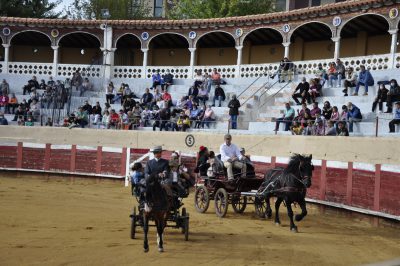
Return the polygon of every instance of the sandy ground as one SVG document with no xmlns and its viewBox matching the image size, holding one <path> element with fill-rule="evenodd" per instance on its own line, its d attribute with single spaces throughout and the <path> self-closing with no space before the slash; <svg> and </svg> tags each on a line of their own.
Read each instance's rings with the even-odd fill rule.
<svg viewBox="0 0 400 266">
<path fill-rule="evenodd" d="M 243 215 L 234 214 L 231 207 L 226 218 L 222 219 L 216 217 L 213 206 L 204 214 L 197 213 L 193 207 L 193 194 L 184 202 L 190 214 L 190 239 L 187 243 L 178 229 L 167 228 L 165 234 L 165 253 L 158 253 L 156 248 L 155 229 L 151 228 L 149 253 L 143 253 L 143 236 L 140 231 L 136 240 L 129 239 L 129 214 L 135 202 L 121 182 L 105 180 L 85 179 L 23 177 L 14 178 L 2 176 L 0 182 L 0 265 L 212 265 L 356 265 L 392 259 L 400 256 L 400 227 L 374 227 L 365 219 L 347 217 L 334 211 L 319 212 L 318 207 L 309 207 L 309 214 L 304 221 L 299 223 L 299 234 L 289 232 L 286 211 L 282 210 L 282 227 L 276 227 L 271 220 L 261 220 L 254 217 L 254 207 L 250 205 Z"/>
</svg>

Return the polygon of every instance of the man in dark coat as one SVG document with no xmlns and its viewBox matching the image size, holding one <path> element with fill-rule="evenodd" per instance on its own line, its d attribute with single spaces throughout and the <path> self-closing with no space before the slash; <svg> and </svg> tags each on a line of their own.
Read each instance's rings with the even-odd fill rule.
<svg viewBox="0 0 400 266">
<path fill-rule="evenodd" d="M 235 94 L 231 96 L 233 97 L 232 98 L 228 105 L 229 109 L 229 113 L 231 120 L 231 127 L 232 129 L 236 129 L 237 127 L 237 120 L 239 113 L 240 103 Z"/>
<path fill-rule="evenodd" d="M 310 104 L 311 101 L 309 91 L 310 86 L 305 77 L 303 77 L 302 80 L 302 82 L 298 84 L 292 96 L 297 105 L 301 105 L 301 104 L 306 102 L 307 100 Z M 296 98 L 300 97 L 302 98 L 302 102 L 300 103 L 298 99 Z"/>
</svg>

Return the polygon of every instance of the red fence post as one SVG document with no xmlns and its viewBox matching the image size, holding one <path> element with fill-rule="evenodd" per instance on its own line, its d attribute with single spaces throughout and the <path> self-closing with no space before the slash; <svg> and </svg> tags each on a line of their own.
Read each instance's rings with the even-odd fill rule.
<svg viewBox="0 0 400 266">
<path fill-rule="evenodd" d="M 97 148 L 96 165 L 96 174 L 100 174 L 101 172 L 102 155 L 102 146 L 98 146 Z"/>
<path fill-rule="evenodd" d="M 276 158 L 277 157 L 273 156 L 271 158 L 271 167 L 274 168 L 276 167 Z"/>
<path fill-rule="evenodd" d="M 374 193 L 374 209 L 375 211 L 379 211 L 380 207 L 380 198 L 381 172 L 381 166 L 380 164 L 376 164 L 375 167 L 375 174 Z"/>
<path fill-rule="evenodd" d="M 122 148 L 121 161 L 121 168 L 120 170 L 121 176 L 125 176 L 126 175 L 126 171 L 127 155 L 127 148 L 125 147 Z"/>
<path fill-rule="evenodd" d="M 76 168 L 76 159 L 77 147 L 76 145 L 72 145 L 71 150 L 70 167 L 70 172 L 75 172 Z"/>
<path fill-rule="evenodd" d="M 348 162 L 347 180 L 346 191 L 346 201 L 347 205 L 351 205 L 352 203 L 352 197 L 353 179 L 353 162 Z"/>
<path fill-rule="evenodd" d="M 16 168 L 22 168 L 23 152 L 23 144 L 22 142 L 18 142 L 17 145 L 17 155 Z"/>
<path fill-rule="evenodd" d="M 51 148 L 51 144 L 46 143 L 44 159 L 44 170 L 49 170 L 50 168 L 50 164 Z"/>
<path fill-rule="evenodd" d="M 326 160 L 322 160 L 321 166 L 321 170 L 320 187 L 320 192 L 319 199 L 321 200 L 325 200 L 326 190 L 326 181 L 327 183 L 326 176 L 326 168 L 327 164 Z"/>
</svg>

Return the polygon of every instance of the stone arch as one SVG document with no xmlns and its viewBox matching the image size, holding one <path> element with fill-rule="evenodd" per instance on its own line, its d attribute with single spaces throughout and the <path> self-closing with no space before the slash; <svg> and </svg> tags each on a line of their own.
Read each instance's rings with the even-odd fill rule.
<svg viewBox="0 0 400 266">
<path fill-rule="evenodd" d="M 232 34 L 228 32 L 224 31 L 214 31 L 205 33 L 198 37 L 193 46 L 196 47 L 197 65 L 236 65 L 237 59 L 236 40 Z"/>
<path fill-rule="evenodd" d="M 64 35 L 60 37 L 57 43 L 59 47 L 59 63 L 64 64 L 78 64 L 95 65 L 99 65 L 103 64 L 103 54 L 101 48 L 102 42 L 99 37 L 94 34 L 88 32 L 82 31 L 75 31 Z"/>
<path fill-rule="evenodd" d="M 142 41 L 140 37 L 135 34 L 131 33 L 125 33 L 123 34 L 122 34 L 115 39 L 113 45 L 114 48 L 118 47 L 117 46 L 118 41 L 122 38 L 127 36 L 128 35 L 135 37 L 138 39 L 141 45 L 142 48 Z"/>
<path fill-rule="evenodd" d="M 189 52 L 190 43 L 188 39 L 185 35 L 179 33 L 171 32 L 163 32 L 153 36 L 149 39 L 147 43 L 148 53 L 148 66 L 188 66 L 190 63 L 190 50 Z"/>
<path fill-rule="evenodd" d="M 327 23 L 319 21 L 311 21 L 302 24 L 296 27 L 288 36 L 288 41 L 290 41 L 290 49 L 289 56 L 291 60 L 296 61 L 310 60 L 321 59 L 333 58 L 334 54 L 334 44 L 332 40 L 333 34 L 332 28 Z"/>
<path fill-rule="evenodd" d="M 9 41 L 10 46 L 9 57 L 9 62 L 32 62 L 49 63 L 53 61 L 53 51 L 51 47 L 52 41 L 51 37 L 45 33 L 41 31 L 33 30 L 25 30 L 14 34 Z"/>
<path fill-rule="evenodd" d="M 142 43 L 139 37 L 135 35 L 130 33 L 126 33 L 118 37 L 115 42 L 115 49 L 116 47 L 114 58 L 114 65 L 119 66 L 141 66 L 143 62 L 143 54 L 141 50 Z"/>
</svg>

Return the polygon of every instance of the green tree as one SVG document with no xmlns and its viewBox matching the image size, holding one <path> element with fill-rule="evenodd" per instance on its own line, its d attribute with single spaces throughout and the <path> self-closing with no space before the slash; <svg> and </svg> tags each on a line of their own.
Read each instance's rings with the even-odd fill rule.
<svg viewBox="0 0 400 266">
<path fill-rule="evenodd" d="M 0 0 L 0 16 L 17 17 L 43 18 L 57 18 L 61 16 L 61 12 L 55 12 L 54 9 L 60 4 L 61 0 L 56 1 L 51 3 L 47 0 Z"/>
<path fill-rule="evenodd" d="M 172 19 L 180 19 L 203 18 L 219 18 L 226 17 L 268 13 L 274 11 L 275 0 L 168 0 L 169 4 L 167 10 L 167 16 Z"/>
<path fill-rule="evenodd" d="M 117 0 L 119 1 L 111 0 L 74 0 L 74 3 L 70 5 L 67 11 L 68 17 L 74 19 L 102 19 L 101 9 L 108 9 L 110 13 L 110 19 L 139 19 L 148 17 L 150 14 L 150 10 L 151 10 L 143 0 Z"/>
</svg>

